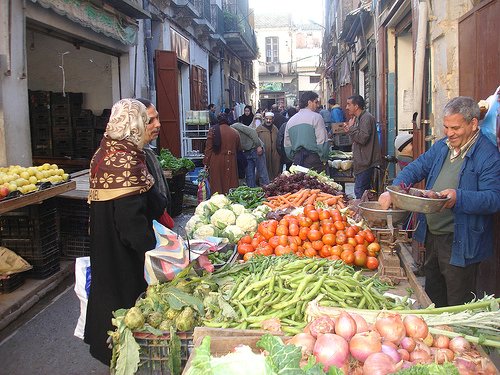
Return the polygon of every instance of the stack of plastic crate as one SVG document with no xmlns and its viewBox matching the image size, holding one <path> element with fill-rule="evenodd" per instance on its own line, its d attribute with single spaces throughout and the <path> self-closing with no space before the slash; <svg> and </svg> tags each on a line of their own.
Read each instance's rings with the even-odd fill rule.
<svg viewBox="0 0 500 375">
<path fill-rule="evenodd" d="M 104 109 L 101 115 L 95 117 L 94 134 L 94 150 L 98 148 L 99 146 L 105 131 L 108 122 L 110 117 L 111 111 L 110 109 Z"/>
<path fill-rule="evenodd" d="M 51 100 L 52 130 L 53 151 L 53 155 L 59 157 L 73 157 L 73 131 L 71 121 L 71 110 L 69 93 L 51 93 Z"/>
<path fill-rule="evenodd" d="M 95 117 L 91 110 L 83 109 L 77 116 L 73 117 L 73 127 L 75 131 L 74 150 L 74 156 L 78 158 L 90 158 L 94 151 L 94 131 Z"/>
<path fill-rule="evenodd" d="M 61 250 L 64 258 L 72 259 L 90 255 L 90 239 L 88 230 L 89 222 L 89 205 L 86 200 L 62 198 L 58 198 L 58 209 L 60 217 L 60 228 Z"/>
<path fill-rule="evenodd" d="M 50 91 L 33 91 L 29 90 L 29 97 L 30 120 L 32 147 L 33 156 L 52 156 L 52 128 L 50 104 Z"/>
<path fill-rule="evenodd" d="M 35 204 L 2 214 L 0 217 L 0 241 L 1 245 L 15 252 L 33 266 L 32 270 L 27 272 L 26 275 L 32 278 L 43 279 L 52 275 L 58 271 L 60 267 L 59 234 L 59 221 L 57 205 L 54 199 L 50 199 L 40 204 Z"/>
</svg>

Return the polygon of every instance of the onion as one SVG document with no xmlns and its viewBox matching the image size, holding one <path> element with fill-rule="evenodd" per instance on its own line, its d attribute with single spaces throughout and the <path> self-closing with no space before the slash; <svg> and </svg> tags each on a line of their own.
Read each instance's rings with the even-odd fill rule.
<svg viewBox="0 0 500 375">
<path fill-rule="evenodd" d="M 433 337 L 430 332 L 429 334 L 428 332 L 428 334 L 423 340 L 423 341 L 426 345 L 430 347 L 431 345 L 432 347 L 434 339 Z"/>
<path fill-rule="evenodd" d="M 416 345 L 414 350 L 422 350 L 424 351 L 430 355 L 431 354 L 431 350 L 430 350 L 429 346 L 427 346 L 424 342 L 420 340 L 416 340 Z"/>
<path fill-rule="evenodd" d="M 401 357 L 404 361 L 409 361 L 410 357 L 410 355 L 408 351 L 405 349 L 401 348 L 397 350 Z"/>
<path fill-rule="evenodd" d="M 363 375 L 385 375 L 393 373 L 399 370 L 402 364 L 402 362 L 395 364 L 390 356 L 384 353 L 373 353 L 368 357 L 364 363 L 363 368 Z"/>
<path fill-rule="evenodd" d="M 397 363 L 401 361 L 401 355 L 396 348 L 386 344 L 382 344 L 382 352 L 390 356 L 394 363 Z"/>
<path fill-rule="evenodd" d="M 438 335 L 434 337 L 434 339 L 433 346 L 437 348 L 443 349 L 447 349 L 449 347 L 450 339 L 446 336 L 442 335 Z"/>
<path fill-rule="evenodd" d="M 368 324 L 364 318 L 360 315 L 355 313 L 349 313 L 351 317 L 355 320 L 356 324 L 356 333 L 359 333 L 368 331 Z"/>
<path fill-rule="evenodd" d="M 477 374 L 478 370 L 476 364 L 472 361 L 471 360 L 460 357 L 456 357 L 453 363 L 457 368 L 460 374 L 461 375 L 472 375 Z"/>
<path fill-rule="evenodd" d="M 314 347 L 316 340 L 311 334 L 305 333 L 299 333 L 290 339 L 287 344 L 292 344 L 301 348 L 303 357 L 305 355 L 311 355 L 313 352 Z"/>
<path fill-rule="evenodd" d="M 376 329 L 385 340 L 393 342 L 399 344 L 402 339 L 406 336 L 406 331 L 403 323 L 400 316 L 396 314 L 385 314 L 385 315 L 377 319 L 375 325 Z"/>
<path fill-rule="evenodd" d="M 351 355 L 356 359 L 362 362 L 364 362 L 368 356 L 374 353 L 380 352 L 382 349 L 381 338 L 379 334 L 375 331 L 371 331 L 369 332 L 365 332 L 359 333 L 353 336 L 349 342 L 349 350 Z"/>
<path fill-rule="evenodd" d="M 450 340 L 448 347 L 455 353 L 460 354 L 465 352 L 471 349 L 471 344 L 464 338 L 460 336 L 459 336 Z"/>
<path fill-rule="evenodd" d="M 407 336 L 414 338 L 420 338 L 424 339 L 429 333 L 427 325 L 423 319 L 417 316 L 413 315 L 406 315 L 403 321 Z"/>
<path fill-rule="evenodd" d="M 342 311 L 340 315 L 337 319 L 335 323 L 335 333 L 343 338 L 348 341 L 356 334 L 356 321 L 346 312 Z"/>
<path fill-rule="evenodd" d="M 414 339 L 409 337 L 404 337 L 401 341 L 400 346 L 401 348 L 406 350 L 410 353 L 411 352 L 415 349 L 416 345 L 416 343 Z"/>
<path fill-rule="evenodd" d="M 410 360 L 411 362 L 420 363 L 428 363 L 432 362 L 430 354 L 423 350 L 417 349 L 416 349 L 411 353 L 410 354 Z"/>
<path fill-rule="evenodd" d="M 434 354 L 435 361 L 439 364 L 443 364 L 445 362 L 449 362 L 453 361 L 454 357 L 454 353 L 449 349 L 436 349 L 435 353 Z"/>
<path fill-rule="evenodd" d="M 331 365 L 341 368 L 347 364 L 349 356 L 349 347 L 347 341 L 342 337 L 335 334 L 328 333 L 319 335 L 314 346 L 313 353 L 319 363 L 320 362 L 324 367 L 327 372 Z"/>
<path fill-rule="evenodd" d="M 335 325 L 335 321 L 332 319 L 326 316 L 322 316 L 317 318 L 311 322 L 309 326 L 309 330 L 311 334 L 314 338 L 318 336 L 318 334 L 333 333 L 334 331 Z"/>
</svg>

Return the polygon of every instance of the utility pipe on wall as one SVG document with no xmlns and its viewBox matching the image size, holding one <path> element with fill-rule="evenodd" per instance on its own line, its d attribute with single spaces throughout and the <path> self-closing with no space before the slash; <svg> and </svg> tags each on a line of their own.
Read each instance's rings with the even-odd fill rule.
<svg viewBox="0 0 500 375">
<path fill-rule="evenodd" d="M 415 57 L 413 91 L 413 104 L 414 112 L 417 112 L 416 125 L 417 129 L 421 129 L 420 121 L 421 121 L 422 96 L 423 92 L 425 52 L 427 35 L 428 5 L 426 1 L 420 1 L 418 8 L 418 26 Z"/>
</svg>

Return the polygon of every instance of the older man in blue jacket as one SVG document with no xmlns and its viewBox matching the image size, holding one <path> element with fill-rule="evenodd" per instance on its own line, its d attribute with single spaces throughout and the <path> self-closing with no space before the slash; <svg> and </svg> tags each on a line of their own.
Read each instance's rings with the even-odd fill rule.
<svg viewBox="0 0 500 375">
<path fill-rule="evenodd" d="M 475 291 L 475 281 L 479 263 L 493 254 L 493 215 L 500 210 L 500 154 L 494 145 L 480 132 L 478 124 L 480 113 L 479 107 L 471 97 L 456 97 L 448 102 L 444 109 L 444 117 L 443 121 L 445 138 L 438 141 L 426 152 L 400 172 L 394 181 L 394 185 L 416 183 L 425 179 L 426 187 L 450 198 L 443 210 L 435 214 L 420 215 L 415 239 L 420 242 L 425 242 L 426 256 L 424 271 L 426 277 L 425 291 L 436 306 L 442 306 L 462 304 L 471 300 Z M 386 192 L 378 199 L 383 208 L 388 208 L 391 202 L 389 194 Z"/>
</svg>

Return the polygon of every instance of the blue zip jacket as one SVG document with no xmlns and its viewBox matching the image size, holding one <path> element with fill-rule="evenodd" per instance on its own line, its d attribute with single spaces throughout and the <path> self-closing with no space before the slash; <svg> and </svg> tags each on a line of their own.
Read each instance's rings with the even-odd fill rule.
<svg viewBox="0 0 500 375">
<path fill-rule="evenodd" d="M 500 211 L 500 154 L 497 149 L 484 135 L 480 134 L 479 138 L 466 154 L 464 162 L 461 168 L 458 186 L 456 190 L 457 199 L 455 205 L 452 209 L 455 217 L 454 228 L 454 237 L 450 262 L 451 265 L 462 267 L 482 261 L 493 254 L 493 214 Z M 398 185 L 402 182 L 407 184 L 421 181 L 426 178 L 426 189 L 431 189 L 439 174 L 449 150 L 445 138 L 438 141 L 426 152 L 403 169 L 394 180 L 394 185 Z M 425 243 L 427 227 L 425 215 L 420 214 L 418 227 L 415 233 L 415 239 L 420 242 Z"/>
</svg>

